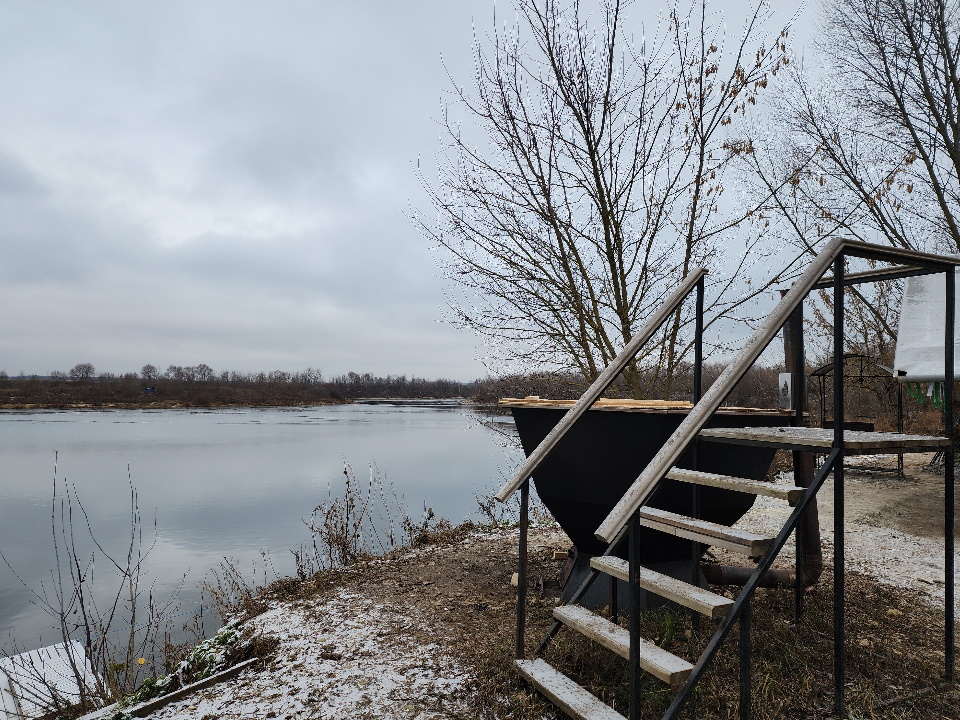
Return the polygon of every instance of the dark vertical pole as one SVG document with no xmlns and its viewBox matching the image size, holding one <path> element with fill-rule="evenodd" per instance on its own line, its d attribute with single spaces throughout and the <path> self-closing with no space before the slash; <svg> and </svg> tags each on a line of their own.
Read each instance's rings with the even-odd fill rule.
<svg viewBox="0 0 960 720">
<path fill-rule="evenodd" d="M 903 383 L 897 379 L 897 405 L 898 433 L 904 433 L 903 416 L 903 393 L 902 395 Z M 904 455 L 902 452 L 898 454 L 898 476 L 902 477 L 904 473 Z"/>
<path fill-rule="evenodd" d="M 804 413 L 806 409 L 806 379 L 805 356 L 803 340 L 803 307 L 801 303 L 791 315 L 784 327 L 784 350 L 786 371 L 791 373 L 791 407 L 794 413 L 790 423 L 797 428 L 804 425 Z M 798 624 L 802 620 L 807 537 L 806 517 L 796 527 L 796 556 L 795 619 Z M 795 485 L 806 487 L 812 477 L 809 456 L 795 450 L 792 455 L 794 478 Z M 781 290 L 781 298 L 787 294 L 788 290 Z"/>
<path fill-rule="evenodd" d="M 844 705 L 845 663 L 844 650 L 845 640 L 844 617 L 844 443 L 843 430 L 844 408 L 843 343 L 844 319 L 844 271 L 845 257 L 842 252 L 834 263 L 834 370 L 833 374 L 834 390 L 834 447 L 840 451 L 834 469 L 834 677 L 835 685 L 834 712 L 838 718 L 844 718 Z"/>
<path fill-rule="evenodd" d="M 740 683 L 740 720 L 750 720 L 751 714 L 751 615 L 751 607 L 749 596 L 743 604 L 739 620 Z"/>
<path fill-rule="evenodd" d="M 702 396 L 703 337 L 704 326 L 703 321 L 705 280 L 702 276 L 696 285 L 696 298 L 695 321 L 693 391 L 693 404 L 698 403 Z"/>
<path fill-rule="evenodd" d="M 610 576 L 609 592 L 610 596 L 610 608 L 611 618 L 614 623 L 618 622 L 619 615 L 618 596 L 618 582 L 617 578 Z"/>
<path fill-rule="evenodd" d="M 944 419 L 944 433 L 951 440 L 944 453 L 945 519 L 945 674 L 947 681 L 953 681 L 955 673 L 955 564 L 954 555 L 955 535 L 954 526 L 955 505 L 954 400 L 955 350 L 955 272 L 952 267 L 946 273 L 945 344 Z"/>
<path fill-rule="evenodd" d="M 641 669 L 639 663 L 638 651 L 640 642 L 640 605 L 638 596 L 640 589 L 638 582 L 638 571 L 640 552 L 640 531 L 639 514 L 635 513 L 630 521 L 628 540 L 629 546 L 629 622 L 630 640 L 629 663 L 629 683 L 630 691 L 629 720 L 639 720 L 639 697 L 641 678 Z"/>
<path fill-rule="evenodd" d="M 529 497 L 529 478 L 521 485 L 520 514 L 520 533 L 518 567 L 516 652 L 516 659 L 523 659 L 525 655 L 524 642 L 526 609 L 525 604 L 526 598 L 527 544 Z"/>
<path fill-rule="evenodd" d="M 705 279 L 701 277 L 696 286 L 695 307 L 694 365 L 693 372 L 693 394 L 692 401 L 695 406 L 702 398 L 703 339 L 704 321 L 703 323 Z M 691 583 L 699 587 L 701 579 L 700 562 L 702 553 L 700 542 L 691 541 Z M 691 517 L 699 519 L 701 512 L 700 505 L 701 501 L 700 484 L 692 483 L 690 488 L 691 496 Z M 694 439 L 691 450 L 692 456 L 692 469 L 699 469 L 699 439 Z M 700 620 L 699 614 L 694 610 L 691 615 L 693 629 L 698 631 Z"/>
</svg>

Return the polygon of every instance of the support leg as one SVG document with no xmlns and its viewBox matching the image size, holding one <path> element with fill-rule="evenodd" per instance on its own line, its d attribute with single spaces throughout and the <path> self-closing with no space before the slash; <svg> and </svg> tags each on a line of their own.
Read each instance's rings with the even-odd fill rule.
<svg viewBox="0 0 960 720">
<path fill-rule="evenodd" d="M 740 683 L 740 720 L 750 720 L 751 716 L 751 635 L 751 607 L 749 598 L 744 604 L 739 620 Z"/>
<path fill-rule="evenodd" d="M 640 604 L 637 596 L 640 591 L 637 569 L 639 564 L 640 548 L 640 533 L 639 514 L 635 513 L 630 521 L 629 538 L 629 620 L 630 640 L 629 673 L 630 702 L 629 711 L 629 720 L 639 720 L 639 697 L 641 678 L 641 672 L 638 655 L 638 651 L 640 635 Z"/>
<path fill-rule="evenodd" d="M 517 606 L 516 659 L 523 659 L 525 655 L 524 641 L 526 608 L 527 541 L 529 504 L 529 479 L 521 485 L 520 514 L 520 530 L 518 570 Z"/>
</svg>

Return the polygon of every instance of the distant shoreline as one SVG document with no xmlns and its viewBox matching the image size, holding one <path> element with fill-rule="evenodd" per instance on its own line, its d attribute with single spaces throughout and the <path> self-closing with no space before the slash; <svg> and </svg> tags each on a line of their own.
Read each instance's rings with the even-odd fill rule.
<svg viewBox="0 0 960 720">
<path fill-rule="evenodd" d="M 257 403 L 211 403 L 201 404 L 177 401 L 161 401 L 145 403 L 120 402 L 86 403 L 0 403 L 0 411 L 39 410 L 109 410 L 120 409 L 125 410 L 142 409 L 165 410 L 172 409 L 237 408 L 303 407 L 326 405 L 344 405 L 354 403 L 352 399 L 328 399 L 329 400 L 295 402 Z"/>
<path fill-rule="evenodd" d="M 45 403 L 0 403 L 0 411 L 49 410 L 73 410 L 77 411 L 90 410 L 128 410 L 143 409 L 158 410 L 238 408 L 267 408 L 290 407 L 335 406 L 352 404 L 371 405 L 449 403 L 454 400 L 466 405 L 485 405 L 467 398 L 459 397 L 426 397 L 420 398 L 398 397 L 377 397 L 375 398 L 344 398 L 308 401 L 274 402 L 217 403 L 199 404 L 188 401 L 160 400 L 139 403 L 125 402 Z"/>
<path fill-rule="evenodd" d="M 469 397 L 475 394 L 477 385 L 446 380 L 427 380 L 402 376 L 377 377 L 353 373 L 326 381 L 316 373 L 284 373 L 280 371 L 247 375 L 226 372 L 216 377 L 212 371 L 202 376 L 187 373 L 188 368 L 179 373 L 172 372 L 162 377 L 142 377 L 132 373 L 121 376 L 107 375 L 83 378 L 24 376 L 12 378 L 0 371 L 0 409 L 18 411 L 39 410 L 225 408 L 232 407 L 298 407 L 348 404 L 355 401 L 386 402 L 401 400 L 425 401 Z"/>
</svg>

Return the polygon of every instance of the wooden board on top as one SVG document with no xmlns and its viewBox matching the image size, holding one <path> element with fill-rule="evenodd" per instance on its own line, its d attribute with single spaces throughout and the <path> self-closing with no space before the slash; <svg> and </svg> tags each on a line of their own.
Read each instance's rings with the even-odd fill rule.
<svg viewBox="0 0 960 720">
<path fill-rule="evenodd" d="M 647 399 L 614 399 L 600 398 L 590 410 L 624 412 L 655 412 L 686 413 L 693 407 L 692 403 L 685 401 L 678 401 Z M 524 398 L 503 398 L 499 400 L 499 407 L 568 409 L 574 405 L 576 401 L 547 399 L 536 396 L 528 396 Z M 755 414 L 785 416 L 789 416 L 794 412 L 789 410 L 736 407 L 720 407 L 717 413 Z"/>
</svg>

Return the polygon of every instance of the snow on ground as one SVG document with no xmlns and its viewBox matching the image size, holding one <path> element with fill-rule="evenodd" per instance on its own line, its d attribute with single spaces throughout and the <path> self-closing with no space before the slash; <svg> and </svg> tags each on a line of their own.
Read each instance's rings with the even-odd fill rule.
<svg viewBox="0 0 960 720">
<path fill-rule="evenodd" d="M 259 671 L 244 671 L 239 676 L 173 703 L 148 716 L 154 720 L 231 720 L 237 718 L 280 718 L 284 720 L 327 720 L 345 718 L 424 720 L 464 716 L 467 708 L 463 700 L 470 687 L 467 671 L 444 650 L 457 639 L 433 635 L 429 606 L 371 598 L 352 589 L 341 589 L 333 594 L 313 600 L 280 604 L 247 624 L 281 639 L 275 660 Z M 890 585 L 919 590 L 942 608 L 944 593 L 944 554 L 942 538 L 920 536 L 870 524 L 865 509 L 853 511 L 849 504 L 845 532 L 847 569 L 864 573 Z M 736 525 L 772 537 L 779 532 L 791 509 L 782 501 L 762 496 Z M 833 562 L 832 481 L 828 481 L 818 496 L 821 530 L 825 560 Z M 495 537 L 477 534 L 461 542 L 464 546 L 490 539 L 513 545 L 516 531 L 500 532 Z M 432 567 L 431 549 L 409 551 L 405 558 Z M 542 547 L 564 547 L 567 539 L 559 532 L 540 538 Z M 852 487 L 856 493 L 871 493 L 871 486 Z M 399 583 L 384 576 L 379 581 L 391 587 Z M 788 545 L 781 562 L 788 561 L 793 552 Z"/>
<path fill-rule="evenodd" d="M 863 573 L 891 586 L 909 588 L 924 593 L 936 605 L 943 607 L 945 555 L 943 540 L 914 536 L 897 530 L 864 524 L 846 515 L 845 520 L 845 569 Z M 752 509 L 738 521 L 735 526 L 772 537 L 779 532 L 792 510 L 785 502 L 759 495 Z M 824 559 L 832 563 L 834 542 L 832 504 L 832 481 L 828 480 L 818 494 L 820 505 L 819 515 Z M 791 545 L 787 544 L 781 557 L 788 557 L 791 553 Z M 960 548 L 955 554 L 956 567 L 960 569 Z M 960 615 L 960 597 L 955 604 Z"/>
<path fill-rule="evenodd" d="M 426 720 L 450 716 L 460 707 L 459 697 L 467 680 L 465 672 L 437 645 L 424 643 L 418 632 L 409 632 L 421 619 L 413 608 L 378 603 L 353 592 L 341 590 L 334 595 L 298 605 L 283 604 L 248 622 L 257 630 L 280 637 L 281 643 L 274 661 L 260 671 L 247 671 L 234 678 L 166 706 L 150 715 L 151 719 L 226 720 L 237 718 L 280 718 L 284 720 L 352 718 Z"/>
</svg>

